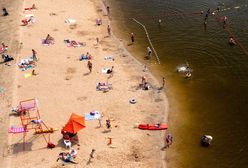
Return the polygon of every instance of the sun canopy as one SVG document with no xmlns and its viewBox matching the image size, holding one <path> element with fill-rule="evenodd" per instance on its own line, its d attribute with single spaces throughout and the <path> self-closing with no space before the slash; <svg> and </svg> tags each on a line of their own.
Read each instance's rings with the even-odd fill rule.
<svg viewBox="0 0 248 168">
<path fill-rule="evenodd" d="M 76 133 L 80 130 L 85 127 L 85 118 L 82 116 L 80 116 L 74 113 L 72 113 L 70 118 L 67 123 L 62 130 L 63 131 L 64 131 L 75 134 Z"/>
</svg>

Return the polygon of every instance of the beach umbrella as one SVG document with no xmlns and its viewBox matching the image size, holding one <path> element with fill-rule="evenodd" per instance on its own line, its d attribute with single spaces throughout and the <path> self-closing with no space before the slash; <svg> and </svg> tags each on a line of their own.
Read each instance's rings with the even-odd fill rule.
<svg viewBox="0 0 248 168">
<path fill-rule="evenodd" d="M 62 130 L 63 131 L 64 131 L 75 134 L 76 133 L 80 130 L 85 127 L 85 118 L 82 116 L 80 116 L 74 113 L 72 113 L 70 117 L 70 118 L 67 123 Z"/>
</svg>

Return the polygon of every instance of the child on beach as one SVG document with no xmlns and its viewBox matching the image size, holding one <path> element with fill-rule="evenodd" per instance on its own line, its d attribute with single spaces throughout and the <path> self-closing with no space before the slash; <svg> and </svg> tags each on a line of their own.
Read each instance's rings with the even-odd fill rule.
<svg viewBox="0 0 248 168">
<path fill-rule="evenodd" d="M 172 145 L 173 140 L 173 136 L 170 134 L 166 135 L 165 136 L 165 145 L 166 143 L 165 148 L 167 148 L 171 145 Z"/>
<path fill-rule="evenodd" d="M 107 129 L 110 129 L 111 127 L 110 119 L 107 119 L 106 121 L 106 125 Z"/>
</svg>

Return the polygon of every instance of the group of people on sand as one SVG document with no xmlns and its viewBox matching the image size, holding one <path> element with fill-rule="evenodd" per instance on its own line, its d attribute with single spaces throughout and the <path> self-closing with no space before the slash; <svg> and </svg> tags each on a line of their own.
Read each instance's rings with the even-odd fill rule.
<svg viewBox="0 0 248 168">
<path fill-rule="evenodd" d="M 80 61 L 85 60 L 91 60 L 92 59 L 92 55 L 88 52 L 86 54 L 82 54 L 79 59 Z"/>
<path fill-rule="evenodd" d="M 4 42 L 2 42 L 2 46 L 1 49 L 0 54 L 2 54 L 2 58 L 4 63 L 14 60 L 15 59 L 11 56 L 7 54 L 8 48 L 7 44 L 6 46 Z"/>
</svg>

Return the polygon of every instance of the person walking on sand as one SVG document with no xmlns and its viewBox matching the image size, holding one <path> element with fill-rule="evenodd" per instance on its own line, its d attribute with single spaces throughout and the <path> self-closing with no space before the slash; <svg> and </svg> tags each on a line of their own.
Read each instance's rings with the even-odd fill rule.
<svg viewBox="0 0 248 168">
<path fill-rule="evenodd" d="M 227 22 L 228 18 L 227 20 L 227 16 L 224 16 L 223 21 L 223 25 L 225 26 Z"/>
<path fill-rule="evenodd" d="M 2 8 L 3 14 L 2 16 L 8 16 L 10 14 L 8 13 L 6 8 Z"/>
<path fill-rule="evenodd" d="M 87 66 L 90 72 L 92 72 L 92 66 L 93 66 L 91 62 L 92 61 L 88 61 Z"/>
<path fill-rule="evenodd" d="M 94 149 L 93 148 L 90 154 L 90 160 L 94 158 L 94 154 L 96 150 Z"/>
<path fill-rule="evenodd" d="M 107 15 L 111 14 L 110 13 L 110 7 L 108 6 L 106 7 L 107 11 Z"/>
<path fill-rule="evenodd" d="M 164 77 L 163 78 L 162 88 L 164 88 L 166 81 Z"/>
<path fill-rule="evenodd" d="M 135 34 L 131 33 L 131 39 L 132 45 L 134 42 L 134 35 Z"/>
<path fill-rule="evenodd" d="M 110 129 L 111 127 L 110 119 L 107 119 L 106 121 L 106 125 L 107 129 Z"/>
<path fill-rule="evenodd" d="M 165 148 L 169 148 L 170 145 L 172 145 L 173 139 L 172 135 L 170 134 L 166 135 L 165 136 Z"/>
<path fill-rule="evenodd" d="M 107 28 L 108 34 L 110 37 L 111 35 L 111 29 L 109 24 Z"/>
<path fill-rule="evenodd" d="M 146 77 L 144 76 L 142 76 L 142 88 L 147 81 Z"/>
<path fill-rule="evenodd" d="M 33 49 L 32 50 L 32 57 L 34 61 L 38 61 L 37 54 L 36 56 L 37 52 Z"/>
</svg>

